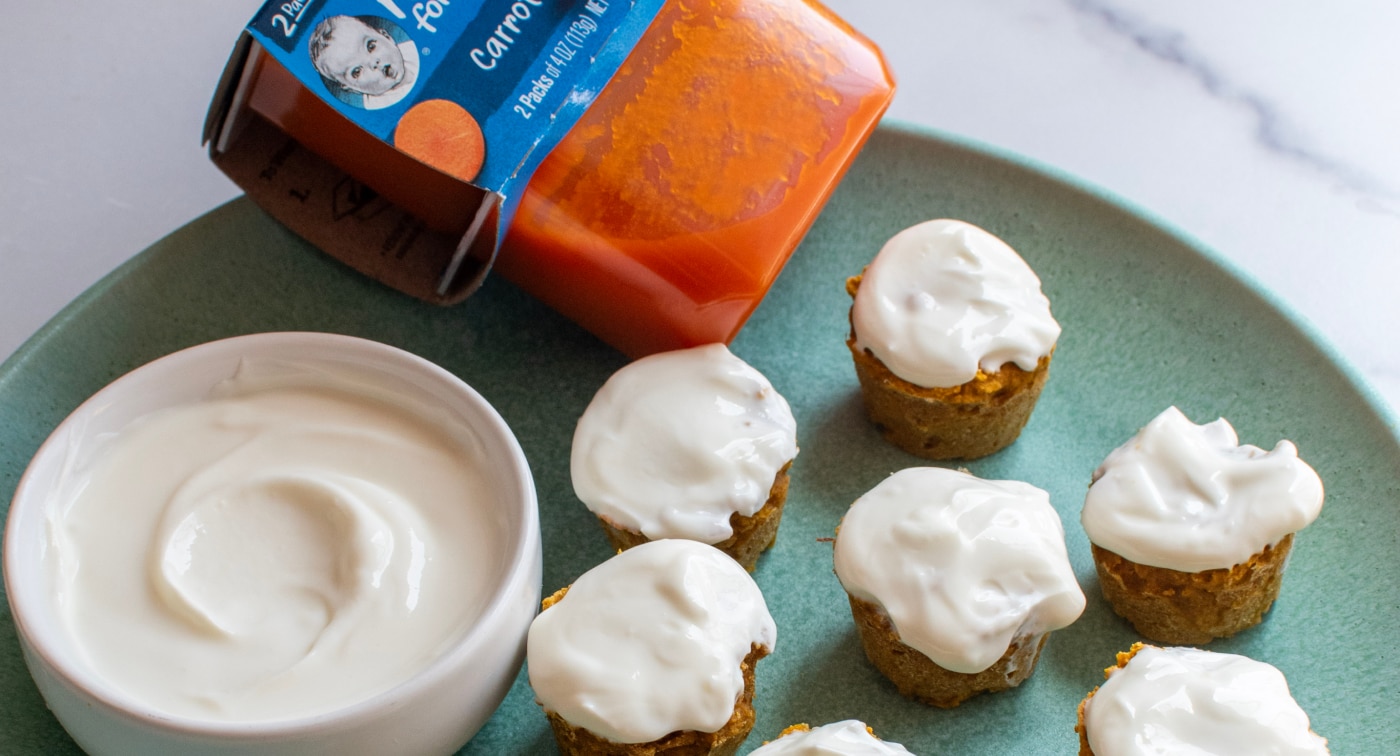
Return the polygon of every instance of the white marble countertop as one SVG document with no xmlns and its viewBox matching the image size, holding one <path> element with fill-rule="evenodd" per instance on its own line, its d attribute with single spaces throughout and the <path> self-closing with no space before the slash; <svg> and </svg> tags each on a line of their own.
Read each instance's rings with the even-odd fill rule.
<svg viewBox="0 0 1400 756">
<path fill-rule="evenodd" d="M 1221 253 L 1312 323 L 1391 405 L 1400 408 L 1400 296 L 1400 147 L 1400 5 L 1389 0 L 1263 0 L 1150 2 L 1146 0 L 830 0 L 829 5 L 884 48 L 901 87 L 889 117 L 949 131 L 1064 170 L 1139 205 Z M 128 3 L 23 3 L 7 12 L 11 28 L 25 31 L 7 40 L 7 91 L 0 120 L 0 360 L 8 356 L 60 309 L 112 269 L 168 233 L 239 193 L 209 162 L 199 139 L 205 107 L 233 40 L 261 0 L 204 3 L 146 0 L 135 12 Z"/>
</svg>

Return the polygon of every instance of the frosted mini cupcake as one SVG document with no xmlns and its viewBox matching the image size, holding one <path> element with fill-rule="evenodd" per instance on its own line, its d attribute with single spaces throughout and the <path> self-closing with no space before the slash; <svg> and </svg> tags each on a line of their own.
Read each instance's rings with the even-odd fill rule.
<svg viewBox="0 0 1400 756">
<path fill-rule="evenodd" d="M 960 471 L 926 467 L 898 471 L 855 502 L 842 520 L 835 543 L 835 571 L 846 591 L 867 658 L 906 695 L 939 707 L 953 707 L 975 694 L 1015 687 L 1030 676 L 1049 632 L 1071 624 L 1082 612 L 1086 602 L 1069 565 L 1061 522 L 1044 491 L 1023 482 L 982 480 Z"/>
<path fill-rule="evenodd" d="M 1145 637 L 1162 643 L 1201 644 L 1239 632 L 1260 622 L 1278 595 L 1294 533 L 1313 522 L 1323 504 L 1323 486 L 1315 471 L 1298 457 L 1293 443 L 1280 440 L 1271 452 L 1239 443 L 1233 428 L 1223 419 L 1197 426 L 1173 406 L 1154 419 L 1127 443 L 1110 453 L 1095 474 L 1080 517 L 1091 546 L 1104 597 Z"/>
<path fill-rule="evenodd" d="M 573 439 L 570 470 L 576 494 L 600 520 L 612 543 L 619 551 L 653 539 L 682 538 L 714 545 L 752 571 L 760 554 L 775 541 L 786 496 L 791 462 L 797 453 L 796 424 L 788 404 L 765 377 L 719 343 L 643 357 L 616 372 L 597 393 L 579 420 Z"/>
<path fill-rule="evenodd" d="M 1326 740 L 1311 731 L 1309 718 L 1293 698 L 1283 674 L 1273 666 L 1241 656 L 1180 647 L 1160 648 L 1135 644 L 1129 652 L 1118 654 L 1117 665 L 1104 671 L 1107 681 L 1079 703 L 1077 728 L 1080 738 L 1080 756 L 1145 756 L 1168 753 L 1233 754 L 1273 754 L 1293 756 L 1322 756 L 1329 753 Z"/>
<path fill-rule="evenodd" d="M 795 725 L 784 730 L 776 740 L 768 742 L 751 753 L 750 756 L 913 756 L 904 746 L 878 739 L 863 722 L 856 720 L 845 720 L 813 729 L 804 724 Z"/>
<path fill-rule="evenodd" d="M 888 441 L 907 452 L 930 459 L 975 458 L 991 454 L 1014 442 L 1029 419 L 1046 379 L 1053 350 L 1062 329 L 1051 314 L 1038 277 L 1009 245 L 986 231 L 965 222 L 943 219 L 912 226 L 891 238 L 861 275 L 848 279 L 847 290 L 853 298 L 848 342 L 869 417 Z"/>
<path fill-rule="evenodd" d="M 753 727 L 754 664 L 776 647 L 776 627 L 756 583 L 734 560 L 710 546 L 687 540 L 658 540 L 624 551 L 579 577 L 571 586 L 546 599 L 527 636 L 528 679 L 548 718 L 562 754 L 733 754 Z"/>
</svg>

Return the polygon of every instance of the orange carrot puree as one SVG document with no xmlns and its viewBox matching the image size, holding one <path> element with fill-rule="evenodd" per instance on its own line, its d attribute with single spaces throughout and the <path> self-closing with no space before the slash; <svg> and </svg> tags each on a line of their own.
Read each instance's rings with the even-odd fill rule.
<svg viewBox="0 0 1400 756">
<path fill-rule="evenodd" d="M 807 0 L 670 0 L 611 82 L 539 168 L 525 190 L 495 266 L 502 275 L 631 356 L 733 338 L 764 295 L 881 116 L 893 95 L 893 81 L 876 47 L 815 2 Z M 249 103 L 311 149 L 442 231 L 465 229 L 477 202 L 461 183 L 404 157 L 337 116 L 310 93 L 289 94 L 284 79 L 292 78 L 268 59 Z"/>
</svg>

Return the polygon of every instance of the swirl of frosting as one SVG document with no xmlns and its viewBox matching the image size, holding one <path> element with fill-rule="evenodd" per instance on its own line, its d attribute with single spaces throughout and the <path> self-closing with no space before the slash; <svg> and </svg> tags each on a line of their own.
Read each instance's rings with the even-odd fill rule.
<svg viewBox="0 0 1400 756">
<path fill-rule="evenodd" d="M 388 690 L 425 668 L 472 624 L 486 605 L 501 552 L 493 486 L 485 473 L 482 442 L 473 429 L 457 418 L 434 416 L 410 396 L 393 397 L 393 383 L 324 365 L 251 361 L 202 400 L 150 412 L 120 431 L 79 474 L 87 481 L 54 525 L 56 550 L 81 566 L 60 587 L 71 599 L 65 615 L 72 634 L 99 674 L 124 693 L 170 715 L 213 721 L 262 721 L 323 713 Z"/>
<path fill-rule="evenodd" d="M 1231 754 L 1264 753 L 1286 756 L 1321 756 L 1329 753 L 1325 739 L 1310 731 L 1309 718 L 1293 698 L 1284 675 L 1274 666 L 1237 655 L 1181 647 L 1163 648 L 1144 646 L 1123 667 L 1112 669 L 1108 679 L 1089 699 L 1084 709 L 1085 734 L 1095 756 L 1144 756 L 1167 753 Z"/>
<path fill-rule="evenodd" d="M 847 593 L 885 608 L 901 640 L 944 668 L 961 673 L 979 673 L 999 660 L 1016 637 L 1033 636 L 1069 625 L 1082 613 L 1086 602 L 1068 561 L 1062 524 L 1045 491 L 1020 481 L 985 481 L 966 473 L 941 468 L 921 467 L 898 471 L 857 500 L 842 519 L 835 545 L 835 570 Z"/>
<path fill-rule="evenodd" d="M 910 756 L 910 752 L 899 744 L 882 741 L 871 734 L 863 722 L 856 720 L 845 720 L 810 729 L 792 728 L 775 740 L 769 742 L 752 752 L 750 756 Z"/>
<path fill-rule="evenodd" d="M 974 379 L 979 369 L 991 374 L 1010 362 L 1029 372 L 1054 346 L 1062 329 L 1052 316 L 1038 277 L 1008 244 L 983 229 L 961 221 L 941 219 L 915 225 L 891 237 L 864 272 L 850 313 L 857 345 L 870 350 L 894 374 L 916 385 L 932 388 L 959 386 Z"/>
<path fill-rule="evenodd" d="M 757 584 L 737 562 L 714 547 L 683 539 L 660 539 L 623 551 L 579 577 L 559 601 L 537 615 L 527 637 L 528 678 L 540 704 L 575 726 L 617 743 L 645 743 L 677 731 L 717 732 L 728 721 L 745 684 L 741 665 L 755 645 L 771 651 L 776 647 L 776 627 Z"/>
<path fill-rule="evenodd" d="M 714 544 L 732 536 L 731 515 L 751 516 L 765 505 L 778 471 L 797 455 L 796 424 L 788 403 L 761 373 L 730 352 L 722 343 L 646 356 L 622 368 L 607 380 L 581 416 L 573 438 L 570 466 L 575 493 L 591 511 L 621 528 L 653 538 L 684 538 Z"/>
<path fill-rule="evenodd" d="M 1129 441 L 1109 454 L 1096 472 L 1081 513 L 1081 522 L 1092 543 L 1137 563 L 1186 572 L 1230 568 L 1309 524 L 1319 515 L 1323 501 L 1323 484 L 1315 471 L 1298 457 L 1294 444 L 1280 440 L 1272 451 L 1239 444 L 1235 431 L 1224 418 L 1205 425 L 1195 425 L 1175 406 L 1162 412 Z"/>
</svg>

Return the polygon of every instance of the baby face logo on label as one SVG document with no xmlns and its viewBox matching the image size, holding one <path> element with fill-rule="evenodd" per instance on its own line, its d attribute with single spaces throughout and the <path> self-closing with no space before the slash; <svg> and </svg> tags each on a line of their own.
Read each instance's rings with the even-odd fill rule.
<svg viewBox="0 0 1400 756">
<path fill-rule="evenodd" d="M 402 27 L 387 18 L 370 15 L 333 15 L 320 20 L 308 39 L 307 54 L 331 95 L 348 105 L 369 110 L 381 109 L 399 102 L 411 92 L 418 77 L 419 64 L 417 47 Z"/>
</svg>

